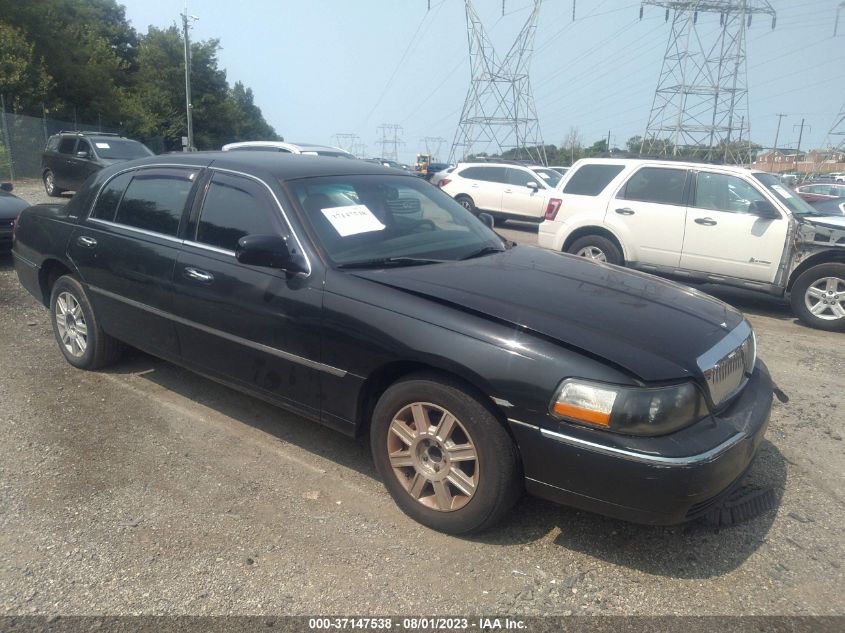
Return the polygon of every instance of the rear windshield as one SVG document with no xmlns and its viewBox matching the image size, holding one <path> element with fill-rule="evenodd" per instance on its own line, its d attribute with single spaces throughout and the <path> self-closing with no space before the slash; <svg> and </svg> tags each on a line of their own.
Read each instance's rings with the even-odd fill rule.
<svg viewBox="0 0 845 633">
<path fill-rule="evenodd" d="M 616 176 L 624 169 L 624 165 L 592 164 L 587 164 L 577 169 L 572 175 L 563 189 L 564 193 L 580 195 L 594 196 L 599 195 Z"/>
<path fill-rule="evenodd" d="M 136 141 L 121 139 L 112 139 L 92 139 L 97 154 L 100 158 L 107 159 L 119 159 L 128 160 L 150 156 L 154 154 L 147 147 Z"/>
</svg>

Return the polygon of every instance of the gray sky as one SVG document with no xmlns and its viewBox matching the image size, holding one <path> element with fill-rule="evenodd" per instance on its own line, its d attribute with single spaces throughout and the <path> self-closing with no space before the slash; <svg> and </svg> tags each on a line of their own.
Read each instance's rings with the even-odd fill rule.
<svg viewBox="0 0 845 633">
<path fill-rule="evenodd" d="M 377 125 L 398 122 L 404 129 L 400 160 L 409 161 L 423 148 L 422 137 L 446 137 L 440 157 L 446 159 L 469 83 L 469 62 L 463 0 L 431 0 L 432 10 L 426 10 L 428 0 L 190 0 L 188 11 L 201 19 L 193 24 L 192 39 L 220 38 L 220 60 L 231 84 L 238 80 L 251 87 L 267 121 L 288 140 L 331 144 L 335 133 L 358 133 L 371 156 L 379 155 Z M 645 130 L 670 28 L 661 9 L 647 6 L 644 20 L 638 20 L 639 2 L 626 0 L 578 0 L 575 23 L 571 22 L 572 0 L 545 0 L 541 11 L 532 66 L 532 83 L 544 141 L 560 146 L 571 125 L 578 128 L 586 146 L 610 133 L 614 146 Z M 770 0 L 779 14 L 775 31 L 767 19 L 754 20 L 748 37 L 748 74 L 752 139 L 764 145 L 773 144 L 778 113 L 785 113 L 778 146 L 795 146 L 802 117 L 807 119 L 802 148 L 820 145 L 845 99 L 845 14 L 837 38 L 832 38 L 837 0 Z M 474 0 L 497 50 L 504 54 L 529 13 L 530 0 L 506 0 L 506 16 L 502 18 L 500 0 Z M 122 0 L 133 25 L 143 32 L 149 24 L 163 28 L 177 22 L 185 0 Z M 707 16 L 710 21 L 718 28 L 718 16 Z"/>
</svg>

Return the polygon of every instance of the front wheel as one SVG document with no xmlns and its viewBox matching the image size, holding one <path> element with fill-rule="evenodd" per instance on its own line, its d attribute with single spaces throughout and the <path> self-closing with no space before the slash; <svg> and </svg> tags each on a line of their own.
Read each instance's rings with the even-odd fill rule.
<svg viewBox="0 0 845 633">
<path fill-rule="evenodd" d="M 52 288 L 50 304 L 54 334 L 60 350 L 69 364 L 81 369 L 96 369 L 112 363 L 120 356 L 121 344 L 102 330 L 85 291 L 79 281 L 68 274 L 59 278 Z"/>
<path fill-rule="evenodd" d="M 575 240 L 568 248 L 566 252 L 600 262 L 621 265 L 623 261 L 623 256 L 619 249 L 611 240 L 599 235 L 589 235 Z"/>
<path fill-rule="evenodd" d="M 791 291 L 790 300 L 793 311 L 802 321 L 815 328 L 830 331 L 845 331 L 845 263 L 826 263 L 811 268 L 802 273 L 795 282 Z"/>
<path fill-rule="evenodd" d="M 436 530 L 453 534 L 476 532 L 492 526 L 504 516 L 517 500 L 522 490 L 522 480 L 516 447 L 504 428 L 491 412 L 457 383 L 434 376 L 420 375 L 404 379 L 390 387 L 378 401 L 373 414 L 370 441 L 374 462 L 391 496 L 403 512 L 420 523 Z"/>
</svg>

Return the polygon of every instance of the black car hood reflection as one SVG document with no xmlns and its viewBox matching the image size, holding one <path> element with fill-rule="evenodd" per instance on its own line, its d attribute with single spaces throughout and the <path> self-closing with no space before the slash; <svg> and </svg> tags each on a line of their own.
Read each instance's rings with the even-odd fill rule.
<svg viewBox="0 0 845 633">
<path fill-rule="evenodd" d="M 602 357 L 645 381 L 673 380 L 700 373 L 695 361 L 742 321 L 742 315 L 722 302 L 697 291 L 642 273 L 528 246 L 519 246 L 502 253 L 471 260 L 395 269 L 357 270 L 350 274 L 365 279 L 524 329 L 568 347 Z"/>
</svg>

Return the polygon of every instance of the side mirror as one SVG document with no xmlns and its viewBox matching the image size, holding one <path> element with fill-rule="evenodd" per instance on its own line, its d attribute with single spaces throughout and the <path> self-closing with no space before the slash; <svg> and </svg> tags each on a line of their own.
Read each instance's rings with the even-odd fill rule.
<svg viewBox="0 0 845 633">
<path fill-rule="evenodd" d="M 13 185 L 11 182 L 8 182 L 0 184 L 0 190 L 4 191 L 9 192 L 13 191 Z"/>
<path fill-rule="evenodd" d="M 289 245 L 288 239 L 275 235 L 248 235 L 239 239 L 235 254 L 237 260 L 243 264 L 280 269 L 292 274 L 306 273 L 308 270 L 305 258 L 296 245 Z"/>
<path fill-rule="evenodd" d="M 82 158 L 85 159 L 90 158 L 90 153 L 86 151 L 80 151 L 75 153 L 78 158 Z"/>
<path fill-rule="evenodd" d="M 482 212 L 477 216 L 480 221 L 491 230 L 494 228 L 494 218 L 488 213 Z"/>
<path fill-rule="evenodd" d="M 535 192 L 539 190 L 539 184 L 534 181 L 530 181 L 525 185 L 530 189 L 531 189 Z"/>
<path fill-rule="evenodd" d="M 750 203 L 748 210 L 749 213 L 756 215 L 764 219 L 781 219 L 781 214 L 769 200 L 758 200 Z"/>
</svg>

